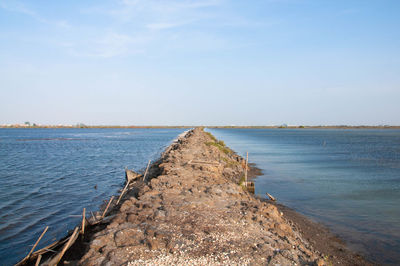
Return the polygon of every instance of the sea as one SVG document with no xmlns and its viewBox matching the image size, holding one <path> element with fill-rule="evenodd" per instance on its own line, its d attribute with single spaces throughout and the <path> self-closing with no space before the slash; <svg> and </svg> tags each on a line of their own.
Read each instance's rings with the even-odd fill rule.
<svg viewBox="0 0 400 266">
<path fill-rule="evenodd" d="M 243 157 L 249 152 L 249 163 L 255 163 L 262 171 L 262 175 L 255 179 L 255 193 L 263 197 L 267 192 L 275 197 L 281 203 L 328 227 L 332 232 L 344 240 L 349 248 L 361 254 L 375 263 L 387 265 L 400 265 L 400 130 L 387 129 L 230 129 L 206 129 Z"/>
<path fill-rule="evenodd" d="M 147 165 L 148 161 L 158 159 L 161 153 L 184 129 L 10 129 L 0 129 L 0 265 L 12 265 L 26 256 L 46 226 L 50 226 L 37 248 L 43 247 L 64 236 L 80 222 L 83 208 L 86 208 L 86 213 L 97 211 L 102 203 L 118 193 L 125 181 L 125 167 L 138 171 L 143 171 Z"/>
</svg>

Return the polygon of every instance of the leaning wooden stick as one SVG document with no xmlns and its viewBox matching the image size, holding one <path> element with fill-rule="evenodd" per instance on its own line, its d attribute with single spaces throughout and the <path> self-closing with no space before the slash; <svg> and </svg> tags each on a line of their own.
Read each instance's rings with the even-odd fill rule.
<svg viewBox="0 0 400 266">
<path fill-rule="evenodd" d="M 38 244 L 48 229 L 49 228 L 47 225 L 46 227 L 38 239 L 34 245 L 31 250 L 26 257 L 27 260 L 31 255 Z"/>
<path fill-rule="evenodd" d="M 49 263 L 48 265 L 51 266 L 57 265 L 65 253 L 68 249 L 75 241 L 77 237 L 78 233 L 78 231 L 79 227 L 76 227 L 73 233 L 66 244 L 65 245 L 60 253 L 53 258 L 52 259 Z"/>
<path fill-rule="evenodd" d="M 106 208 L 103 213 L 101 217 L 103 219 L 104 218 L 107 211 L 111 203 L 114 198 L 114 196 L 112 196 L 109 201 L 106 207 Z"/>
<path fill-rule="evenodd" d="M 40 260 L 41 262 L 42 255 L 40 255 L 42 254 L 38 255 L 38 257 L 36 261 L 35 266 L 39 266 L 40 264 Z"/>
<path fill-rule="evenodd" d="M 143 177 L 143 181 L 147 180 L 146 179 L 146 177 L 151 161 L 151 160 L 149 160 L 146 170 Z"/>
<path fill-rule="evenodd" d="M 82 221 L 81 232 L 83 236 L 84 234 L 86 219 L 86 208 L 83 208 Z"/>
<path fill-rule="evenodd" d="M 267 193 L 266 192 L 267 196 L 271 199 L 269 200 L 276 201 L 276 198 L 271 195 L 272 194 Z"/>
<path fill-rule="evenodd" d="M 121 193 L 118 199 L 116 204 L 118 205 L 127 188 L 130 182 L 131 181 L 127 181 L 127 183 Z"/>
</svg>

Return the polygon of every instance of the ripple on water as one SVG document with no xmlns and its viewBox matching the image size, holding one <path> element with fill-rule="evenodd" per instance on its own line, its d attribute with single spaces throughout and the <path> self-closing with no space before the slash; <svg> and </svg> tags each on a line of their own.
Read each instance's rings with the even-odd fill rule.
<svg viewBox="0 0 400 266">
<path fill-rule="evenodd" d="M 25 256 L 29 249 L 46 226 L 50 227 L 39 245 L 38 249 L 63 236 L 81 220 L 70 215 L 80 215 L 84 206 L 88 212 L 97 210 L 104 200 L 109 198 L 118 191 L 124 181 L 124 168 L 128 167 L 136 170 L 143 169 L 149 159 L 155 159 L 162 150 L 184 130 L 179 129 L 31 129 L 0 129 L 0 264 L 10 265 Z"/>
</svg>

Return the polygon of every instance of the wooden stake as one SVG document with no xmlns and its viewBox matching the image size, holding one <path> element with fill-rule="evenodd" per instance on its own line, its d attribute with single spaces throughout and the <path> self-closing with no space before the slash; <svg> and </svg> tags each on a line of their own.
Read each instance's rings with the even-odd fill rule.
<svg viewBox="0 0 400 266">
<path fill-rule="evenodd" d="M 269 200 L 276 201 L 276 198 L 274 197 L 268 193 L 267 194 L 266 192 L 267 196 L 271 199 Z"/>
<path fill-rule="evenodd" d="M 82 219 L 82 221 L 81 232 L 83 236 L 84 234 L 86 219 L 86 208 L 83 208 Z"/>
<path fill-rule="evenodd" d="M 28 254 L 26 258 L 26 259 L 30 259 L 29 258 L 40 241 L 48 229 L 49 228 L 47 225 L 46 227 L 36 242 L 29 253 Z"/>
<path fill-rule="evenodd" d="M 118 199 L 116 204 L 118 205 L 127 188 L 129 184 L 129 181 L 127 181 L 127 183 L 121 193 Z"/>
<path fill-rule="evenodd" d="M 78 231 L 79 227 L 76 227 L 73 233 L 66 244 L 65 245 L 60 253 L 53 258 L 51 260 L 48 265 L 50 266 L 54 266 L 58 264 L 61 259 L 70 246 L 74 243 L 77 237 L 78 233 Z"/>
<path fill-rule="evenodd" d="M 147 180 L 146 179 L 146 175 L 148 171 L 151 161 L 152 160 L 149 160 L 146 170 L 143 177 L 143 181 Z"/>
<path fill-rule="evenodd" d="M 245 172 L 245 185 L 247 188 L 247 176 L 248 162 L 248 152 L 246 153 L 246 157 Z"/>
<path fill-rule="evenodd" d="M 41 262 L 42 255 L 40 254 L 37 259 L 35 265 L 35 266 L 39 266 L 40 264 L 40 260 Z"/>
<path fill-rule="evenodd" d="M 68 239 L 63 239 L 65 240 L 59 240 L 41 249 L 34 252 L 33 254 L 37 254 L 40 255 L 46 253 L 47 251 L 56 252 L 51 249 L 52 248 L 53 248 L 59 245 L 61 245 L 66 242 L 67 242 Z"/>
<path fill-rule="evenodd" d="M 114 198 L 114 196 L 112 196 L 109 201 L 106 208 L 103 213 L 101 217 L 103 219 L 104 218 L 107 211 L 111 203 Z"/>
</svg>

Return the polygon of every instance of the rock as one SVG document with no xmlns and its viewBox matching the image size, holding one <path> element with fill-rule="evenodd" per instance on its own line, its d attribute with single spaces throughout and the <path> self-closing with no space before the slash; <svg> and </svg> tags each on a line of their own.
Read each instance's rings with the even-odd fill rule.
<svg viewBox="0 0 400 266">
<path fill-rule="evenodd" d="M 115 233 L 114 240 L 117 247 L 122 247 L 126 246 L 139 245 L 141 240 L 145 237 L 144 236 L 143 232 L 139 229 L 135 228 L 130 228 L 132 229 L 126 229 L 118 231 Z"/>
<path fill-rule="evenodd" d="M 238 178 L 244 173 L 240 163 L 246 162 L 235 154 L 228 156 L 217 147 L 205 144 L 213 140 L 200 129 L 195 129 L 178 142 L 171 145 L 162 156 L 159 162 L 150 168 L 148 183 L 135 182 L 127 195 L 132 197 L 124 201 L 109 225 L 94 235 L 90 248 L 79 263 L 93 265 L 96 261 L 104 265 L 211 265 L 219 264 L 228 265 L 254 265 L 277 264 L 286 265 L 290 264 L 309 265 L 315 263 L 318 256 L 305 241 L 294 236 L 292 227 L 283 219 L 275 206 L 261 201 L 246 193 L 238 185 Z M 206 163 L 220 161 L 220 165 Z M 189 164 L 190 161 L 197 161 L 197 164 Z"/>
<path fill-rule="evenodd" d="M 147 239 L 147 242 L 150 250 L 154 250 L 159 249 L 160 245 L 160 241 L 157 239 Z"/>
<path fill-rule="evenodd" d="M 315 264 L 318 266 L 323 266 L 327 265 L 323 259 L 318 259 Z"/>
<path fill-rule="evenodd" d="M 292 228 L 288 225 L 285 223 L 275 223 L 274 227 L 279 236 L 283 237 L 288 235 L 292 236 L 293 234 Z"/>
<path fill-rule="evenodd" d="M 282 221 L 282 219 L 280 213 L 277 208 L 273 205 L 272 204 L 268 204 L 263 210 L 264 214 L 266 214 L 268 218 L 269 217 L 275 220 L 276 221 Z"/>
</svg>

